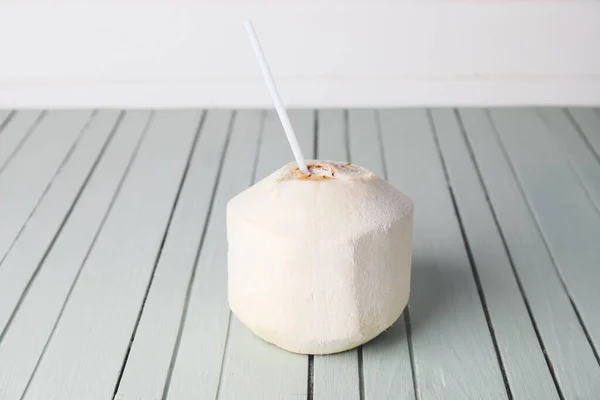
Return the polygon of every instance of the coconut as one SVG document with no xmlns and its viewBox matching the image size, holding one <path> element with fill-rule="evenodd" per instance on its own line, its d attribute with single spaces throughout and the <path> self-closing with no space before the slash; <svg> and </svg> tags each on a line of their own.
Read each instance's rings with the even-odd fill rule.
<svg viewBox="0 0 600 400">
<path fill-rule="evenodd" d="M 235 316 L 256 335 L 264 340 L 289 351 L 304 354 L 328 354 L 348 350 L 371 340 L 393 324 L 403 312 L 409 300 L 413 226 L 413 204 L 410 199 L 381 178 L 364 168 L 350 163 L 330 161 L 307 161 L 309 173 L 302 173 L 295 162 L 286 165 L 230 200 L 227 207 L 228 271 L 228 298 L 230 307 Z"/>
</svg>

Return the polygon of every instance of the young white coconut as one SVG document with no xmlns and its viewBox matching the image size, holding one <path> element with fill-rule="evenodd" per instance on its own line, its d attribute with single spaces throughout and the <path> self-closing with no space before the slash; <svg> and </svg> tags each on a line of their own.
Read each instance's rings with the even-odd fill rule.
<svg viewBox="0 0 600 400">
<path fill-rule="evenodd" d="M 228 265 L 228 295 L 230 308 L 240 321 L 259 337 L 288 351 L 305 354 L 330 354 L 354 348 L 374 338 L 394 323 L 406 307 L 409 298 L 413 224 L 413 202 L 381 178 L 360 166 L 333 161 L 308 161 L 309 174 L 303 174 L 295 163 L 288 164 L 230 200 L 227 209 Z"/>
</svg>

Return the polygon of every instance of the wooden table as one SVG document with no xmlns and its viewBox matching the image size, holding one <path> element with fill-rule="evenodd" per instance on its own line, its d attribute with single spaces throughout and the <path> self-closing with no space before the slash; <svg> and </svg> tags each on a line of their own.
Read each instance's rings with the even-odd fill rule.
<svg viewBox="0 0 600 400">
<path fill-rule="evenodd" d="M 0 399 L 56 400 L 255 399 L 526 399 L 600 399 L 600 113 L 593 109 L 524 109 L 300 110 L 290 115 L 306 156 L 353 161 L 384 177 L 415 200 L 416 212 L 411 304 L 398 322 L 380 337 L 360 348 L 332 356 L 305 356 L 288 353 L 254 337 L 228 310 L 227 293 L 225 205 L 228 199 L 293 158 L 274 112 L 258 110 L 90 111 L 0 111 Z"/>
</svg>

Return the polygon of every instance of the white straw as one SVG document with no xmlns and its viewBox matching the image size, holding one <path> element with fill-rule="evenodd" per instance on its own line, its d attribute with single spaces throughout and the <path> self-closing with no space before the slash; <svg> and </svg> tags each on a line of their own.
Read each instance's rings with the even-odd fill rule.
<svg viewBox="0 0 600 400">
<path fill-rule="evenodd" d="M 300 147 L 286 111 L 278 93 L 277 89 L 254 28 L 251 21 L 249 20 L 245 22 L 245 26 L 254 51 L 264 78 L 285 133 L 299 168 L 305 174 L 309 172 L 307 167 Z"/>
</svg>

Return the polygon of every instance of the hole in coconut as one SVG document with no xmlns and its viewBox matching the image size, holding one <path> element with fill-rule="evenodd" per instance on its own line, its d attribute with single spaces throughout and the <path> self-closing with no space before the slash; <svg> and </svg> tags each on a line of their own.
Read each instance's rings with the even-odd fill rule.
<svg viewBox="0 0 600 400">
<path fill-rule="evenodd" d="M 280 178 L 279 181 L 292 180 L 307 180 L 312 181 L 335 180 L 341 178 L 346 181 L 348 177 L 344 178 L 344 173 L 339 176 L 339 172 L 347 172 L 350 163 L 313 163 L 307 165 L 308 170 L 309 172 L 305 174 L 297 167 L 290 171 L 287 175 Z"/>
<path fill-rule="evenodd" d="M 318 176 L 333 178 L 335 175 L 336 170 L 332 166 L 324 164 L 314 164 L 312 165 L 308 165 L 307 167 L 309 171 L 310 174 Z"/>
</svg>

